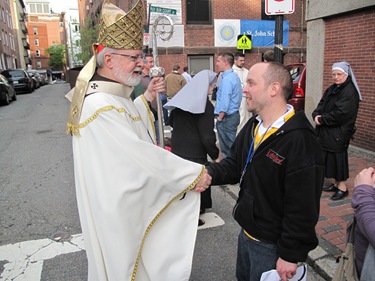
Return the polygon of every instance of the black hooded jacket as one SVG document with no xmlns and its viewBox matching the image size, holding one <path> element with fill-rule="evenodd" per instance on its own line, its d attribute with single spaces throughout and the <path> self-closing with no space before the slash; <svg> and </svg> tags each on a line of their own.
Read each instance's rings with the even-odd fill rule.
<svg viewBox="0 0 375 281">
<path fill-rule="evenodd" d="M 319 244 L 314 230 L 319 217 L 320 199 L 324 176 L 324 165 L 321 147 L 318 142 L 313 128 L 303 112 L 297 112 L 281 128 L 260 144 L 248 166 L 240 187 L 239 197 L 233 211 L 233 216 L 243 229 L 252 236 L 262 241 L 277 244 L 280 258 L 290 262 L 305 261 L 309 252 Z M 255 128 L 258 122 L 254 116 L 250 119 L 237 137 L 231 149 L 231 156 L 218 163 L 209 163 L 208 172 L 212 176 L 212 185 L 238 183 L 245 165 Z"/>
<path fill-rule="evenodd" d="M 323 150 L 333 152 L 342 152 L 347 149 L 351 138 L 355 132 L 355 123 L 357 116 L 359 104 L 359 95 L 349 75 L 345 82 L 339 86 L 335 84 L 331 85 L 324 93 L 316 109 L 313 111 L 312 116 L 315 120 L 316 115 L 321 115 L 320 122 L 322 124 L 316 127 L 318 138 Z"/>
</svg>

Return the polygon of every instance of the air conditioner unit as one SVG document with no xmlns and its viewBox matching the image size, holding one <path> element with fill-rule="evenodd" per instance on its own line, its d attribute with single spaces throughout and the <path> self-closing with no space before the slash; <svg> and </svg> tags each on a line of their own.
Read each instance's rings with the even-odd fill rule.
<svg viewBox="0 0 375 281">
<path fill-rule="evenodd" d="M 89 5 L 86 5 L 86 11 L 89 11 L 90 9 Z"/>
</svg>

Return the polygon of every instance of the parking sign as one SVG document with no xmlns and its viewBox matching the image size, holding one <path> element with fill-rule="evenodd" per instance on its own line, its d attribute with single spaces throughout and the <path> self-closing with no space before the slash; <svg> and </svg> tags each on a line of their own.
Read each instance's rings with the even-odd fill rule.
<svg viewBox="0 0 375 281">
<path fill-rule="evenodd" d="M 291 14 L 294 12 L 295 8 L 295 0 L 266 0 L 265 3 L 265 13 L 268 15 L 276 15 Z"/>
</svg>

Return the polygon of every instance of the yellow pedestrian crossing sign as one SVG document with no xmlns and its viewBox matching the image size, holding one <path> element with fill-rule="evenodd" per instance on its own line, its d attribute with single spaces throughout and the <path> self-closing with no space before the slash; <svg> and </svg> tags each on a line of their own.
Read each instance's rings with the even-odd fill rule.
<svg viewBox="0 0 375 281">
<path fill-rule="evenodd" d="M 250 50 L 252 48 L 251 35 L 248 35 L 244 34 L 242 35 L 238 35 L 237 38 L 237 49 L 244 50 Z"/>
</svg>

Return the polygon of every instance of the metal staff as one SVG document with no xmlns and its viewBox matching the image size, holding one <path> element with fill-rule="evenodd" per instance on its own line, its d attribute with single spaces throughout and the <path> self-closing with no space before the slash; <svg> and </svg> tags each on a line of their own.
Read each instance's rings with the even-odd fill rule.
<svg viewBox="0 0 375 281">
<path fill-rule="evenodd" d="M 150 77 L 162 77 L 165 73 L 165 69 L 159 66 L 158 54 L 157 45 L 157 37 L 160 37 L 163 41 L 167 41 L 172 37 L 174 28 L 172 19 L 165 15 L 161 15 L 155 19 L 153 26 L 153 35 L 152 39 L 153 45 L 153 52 L 154 66 L 150 70 Z M 156 96 L 157 108 L 158 121 L 159 139 L 159 145 L 163 148 L 165 147 L 164 142 L 164 130 L 163 119 L 162 104 L 159 92 Z"/>
</svg>

